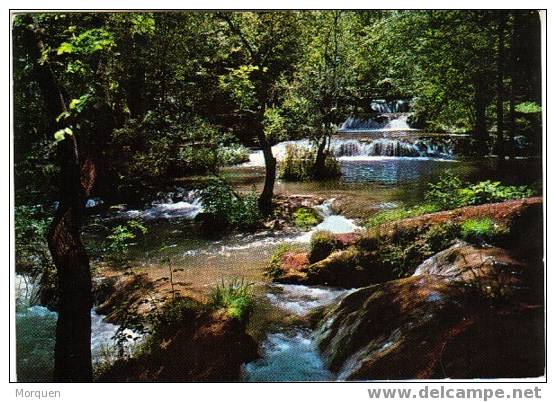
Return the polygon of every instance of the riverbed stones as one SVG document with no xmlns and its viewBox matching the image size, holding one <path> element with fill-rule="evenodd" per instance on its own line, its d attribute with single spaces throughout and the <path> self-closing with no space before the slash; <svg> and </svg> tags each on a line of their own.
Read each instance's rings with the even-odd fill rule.
<svg viewBox="0 0 556 402">
<path fill-rule="evenodd" d="M 463 243 L 458 243 L 426 261 L 418 268 L 413 276 L 363 288 L 345 297 L 340 304 L 323 318 L 319 339 L 319 346 L 330 368 L 337 373 L 339 380 L 363 380 L 390 379 L 535 377 L 543 374 L 543 358 L 544 350 L 542 305 L 526 304 L 520 293 L 515 290 L 527 285 L 520 279 L 520 273 L 527 268 L 501 249 L 476 247 Z"/>
</svg>

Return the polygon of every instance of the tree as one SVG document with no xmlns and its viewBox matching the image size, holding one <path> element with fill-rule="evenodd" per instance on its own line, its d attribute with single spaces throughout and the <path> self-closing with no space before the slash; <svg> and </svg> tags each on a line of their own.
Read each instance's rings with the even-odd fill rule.
<svg viewBox="0 0 556 402">
<path fill-rule="evenodd" d="M 296 12 L 246 12 L 244 13 L 218 13 L 219 18 L 226 24 L 231 57 L 234 61 L 227 69 L 227 73 L 220 76 L 220 83 L 223 90 L 230 94 L 237 104 L 238 111 L 248 122 L 248 126 L 254 131 L 264 156 L 265 164 L 265 179 L 264 186 L 259 198 L 259 207 L 263 215 L 269 215 L 272 211 L 272 201 L 276 170 L 276 160 L 272 153 L 272 146 L 285 135 L 285 121 L 280 108 L 284 100 L 283 83 L 291 79 L 299 48 L 299 20 Z"/>
<path fill-rule="evenodd" d="M 111 131 L 110 120 L 101 114 L 93 121 L 81 118 L 80 113 L 89 108 L 102 110 L 94 84 L 88 88 L 90 92 L 69 101 L 70 95 L 57 71 L 67 72 L 78 66 L 80 79 L 91 70 L 96 76 L 103 58 L 98 54 L 104 49 L 110 48 L 113 43 L 109 33 L 97 28 L 85 29 L 78 35 L 72 34 L 69 39 L 54 47 L 52 43 L 64 37 L 68 30 L 59 30 L 59 18 L 68 23 L 69 18 L 45 15 L 23 15 L 17 17 L 13 28 L 20 31 L 22 41 L 27 44 L 34 79 L 40 89 L 48 115 L 46 128 L 50 130 L 51 140 L 57 144 L 57 156 L 59 167 L 59 203 L 47 235 L 48 245 L 56 268 L 59 300 L 56 332 L 54 381 L 92 381 L 91 344 L 91 318 L 92 298 L 89 260 L 80 236 L 82 217 L 86 199 L 92 190 L 97 176 L 93 150 L 84 158 L 77 140 L 78 131 L 89 132 L 88 137 L 97 136 L 105 130 Z M 94 22 L 95 18 L 87 16 L 81 23 Z M 66 58 L 69 53 L 76 57 Z"/>
<path fill-rule="evenodd" d="M 325 165 L 327 154 L 327 146 L 334 131 L 334 127 L 346 117 L 353 108 L 353 96 L 355 79 L 353 49 L 358 46 L 350 29 L 352 24 L 353 14 L 340 11 L 311 12 L 304 16 L 303 46 L 306 50 L 296 68 L 295 77 L 289 89 L 289 98 L 285 104 L 290 113 L 296 115 L 294 130 L 299 130 L 301 126 L 303 133 L 313 140 L 317 148 L 316 156 L 313 170 L 315 179 L 321 179 L 326 177 Z"/>
</svg>

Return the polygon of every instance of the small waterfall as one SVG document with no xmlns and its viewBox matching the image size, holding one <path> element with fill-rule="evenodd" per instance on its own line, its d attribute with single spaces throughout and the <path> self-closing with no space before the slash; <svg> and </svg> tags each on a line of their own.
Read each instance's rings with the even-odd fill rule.
<svg viewBox="0 0 556 402">
<path fill-rule="evenodd" d="M 450 144 L 442 142 L 434 143 L 433 141 L 425 139 L 411 139 L 379 138 L 368 141 L 364 141 L 352 139 L 333 139 L 330 147 L 333 153 L 337 157 L 377 156 L 400 157 L 443 157 L 448 158 L 452 156 L 453 152 Z"/>
<path fill-rule="evenodd" d="M 118 218 L 132 219 L 139 218 L 146 220 L 168 219 L 177 218 L 194 219 L 202 210 L 202 204 L 198 192 L 195 190 L 188 191 L 178 187 L 176 191 L 163 194 L 159 194 L 159 200 L 152 202 L 150 207 L 143 210 L 125 210 L 120 212 L 115 216 Z"/>
<path fill-rule="evenodd" d="M 311 329 L 303 325 L 298 325 L 291 327 L 280 328 L 269 333 L 261 346 L 261 358 L 244 365 L 243 381 L 319 381 L 334 380 L 334 375 L 325 366 L 316 343 L 315 334 Z M 273 306 L 285 314 L 301 318 L 306 318 L 317 309 L 336 303 L 342 297 L 354 290 L 337 289 L 322 287 L 312 287 L 301 285 L 276 285 L 271 287 L 267 297 Z"/>
<path fill-rule="evenodd" d="M 452 159 L 454 152 L 454 144 L 452 139 L 448 138 L 422 138 L 411 136 L 405 136 L 397 138 L 390 138 L 386 137 L 374 138 L 359 138 L 355 139 L 341 138 L 332 138 L 330 145 L 330 149 L 333 155 L 339 158 L 360 157 L 427 157 L 447 159 Z M 288 141 L 282 142 L 272 147 L 273 154 L 278 161 L 283 160 L 287 146 L 292 145 L 299 147 L 308 148 L 314 146 L 309 140 Z M 246 167 L 260 167 L 264 166 L 264 159 L 261 151 L 256 151 L 250 154 L 250 161 L 243 164 Z"/>
<path fill-rule="evenodd" d="M 57 319 L 57 312 L 51 311 L 46 307 L 35 304 L 36 295 L 38 291 L 37 281 L 25 275 L 16 274 L 15 278 L 16 292 L 16 315 L 17 349 L 18 356 L 17 363 L 18 381 L 45 382 L 51 381 L 54 359 L 54 353 L 55 331 Z M 142 341 L 142 336 L 128 329 L 123 329 L 122 334 L 127 340 L 125 344 L 117 345 L 114 337 L 121 327 L 104 321 L 104 316 L 98 314 L 92 309 L 91 314 L 91 345 L 93 364 L 102 364 L 106 359 L 129 354 L 138 343 Z"/>
<path fill-rule="evenodd" d="M 336 234 L 351 233 L 362 228 L 355 224 L 353 220 L 349 219 L 342 215 L 338 215 L 334 213 L 332 206 L 334 199 L 329 199 L 314 208 L 317 213 L 323 218 L 323 221 L 309 231 L 293 239 L 296 242 L 308 243 L 315 232 L 320 231 L 328 231 Z"/>
<path fill-rule="evenodd" d="M 370 132 L 393 131 L 416 131 L 416 129 L 411 128 L 408 123 L 408 119 L 411 113 L 384 113 L 377 116 L 369 118 L 364 118 L 350 117 L 344 121 L 338 130 L 340 132 Z"/>
</svg>

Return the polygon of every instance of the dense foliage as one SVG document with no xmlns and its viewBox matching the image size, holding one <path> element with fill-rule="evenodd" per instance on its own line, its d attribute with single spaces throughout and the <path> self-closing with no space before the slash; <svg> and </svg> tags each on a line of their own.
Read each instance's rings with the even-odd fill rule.
<svg viewBox="0 0 556 402">
<path fill-rule="evenodd" d="M 278 174 L 283 180 L 292 181 L 306 181 L 317 178 L 324 179 L 338 177 L 341 175 L 340 165 L 336 158 L 332 155 L 328 155 L 325 159 L 324 164 L 317 169 L 315 166 L 317 151 L 310 148 L 301 147 L 293 145 L 287 145 L 284 159 L 280 162 Z"/>
<path fill-rule="evenodd" d="M 412 124 L 436 130 L 475 132 L 478 141 L 494 145 L 485 133 L 495 129 L 510 155 L 515 144 L 529 144 L 532 153 L 540 151 L 540 34 L 538 13 L 526 11 L 476 11 L 308 11 L 304 12 L 48 13 L 22 14 L 13 19 L 14 67 L 16 197 L 25 202 L 44 195 L 53 198 L 57 169 L 55 143 L 70 135 L 78 136 L 80 150 L 95 161 L 99 178 L 94 192 L 104 198 L 122 198 L 135 194 L 138 187 L 194 173 L 215 171 L 221 166 L 246 160 L 245 145 L 268 146 L 285 139 L 307 137 L 314 143 L 314 172 L 303 171 L 318 179 L 329 156 L 325 148 L 335 128 L 349 115 L 363 116 L 377 114 L 370 107 L 372 99 L 411 99 Z M 53 121 L 47 112 L 54 99 L 45 89 L 41 69 L 45 65 L 54 73 L 66 101 L 66 110 Z"/>
<path fill-rule="evenodd" d="M 239 194 L 234 191 L 231 186 L 222 180 L 218 179 L 213 179 L 206 187 L 201 190 L 200 194 L 203 205 L 203 213 L 200 218 L 215 229 L 223 229 L 227 227 L 239 228 L 247 230 L 254 229 L 260 224 L 262 218 L 257 203 L 257 195 L 254 191 L 246 194 Z"/>
</svg>

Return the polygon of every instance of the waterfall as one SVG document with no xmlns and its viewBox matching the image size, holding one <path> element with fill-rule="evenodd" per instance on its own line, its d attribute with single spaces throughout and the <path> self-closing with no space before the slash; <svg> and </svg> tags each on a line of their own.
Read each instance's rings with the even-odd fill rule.
<svg viewBox="0 0 556 402">
<path fill-rule="evenodd" d="M 392 113 L 387 112 L 371 118 L 365 118 L 349 117 L 344 121 L 338 130 L 340 133 L 349 132 L 398 131 L 418 131 L 409 126 L 408 121 L 410 114 L 405 112 L 401 113 L 396 112 Z"/>
<path fill-rule="evenodd" d="M 381 156 L 394 157 L 441 157 L 448 158 L 452 156 L 453 151 L 450 143 L 440 142 L 435 142 L 429 139 L 408 139 L 386 138 L 378 138 L 373 140 L 363 141 L 352 139 L 333 139 L 330 147 L 333 154 L 337 157 Z"/>
<path fill-rule="evenodd" d="M 197 190 L 188 191 L 182 188 L 178 187 L 176 191 L 164 194 L 159 194 L 159 200 L 152 202 L 150 207 L 142 210 L 134 209 L 121 211 L 116 216 L 117 218 L 134 219 L 138 218 L 146 220 L 153 220 L 179 218 L 194 219 L 202 210 L 202 203 Z"/>
<path fill-rule="evenodd" d="M 404 136 L 399 138 L 390 138 L 386 137 L 374 138 L 359 138 L 355 139 L 339 138 L 332 138 L 330 145 L 330 150 L 333 155 L 339 158 L 384 157 L 422 157 L 448 159 L 453 159 L 454 155 L 454 145 L 453 140 L 447 137 L 437 138 L 422 138 L 416 137 Z M 313 146 L 309 140 L 299 140 L 297 141 L 286 141 L 278 144 L 272 147 L 272 151 L 277 160 L 280 161 L 284 158 L 287 146 L 292 145 L 304 148 L 309 148 Z M 264 159 L 261 151 L 256 151 L 250 154 L 250 161 L 243 164 L 243 166 L 250 167 L 264 166 Z"/>
<path fill-rule="evenodd" d="M 17 346 L 18 355 L 17 370 L 19 381 L 37 381 L 42 382 L 51 381 L 54 358 L 55 331 L 58 314 L 54 311 L 50 311 L 47 307 L 36 304 L 39 285 L 37 281 L 24 274 L 16 274 L 15 278 Z M 103 364 L 107 358 L 113 358 L 117 356 L 126 356 L 130 354 L 134 347 L 142 341 L 142 335 L 128 329 L 123 329 L 121 334 L 127 338 L 125 344 L 117 345 L 115 337 L 121 327 L 104 321 L 104 316 L 98 314 L 92 309 L 91 314 L 91 347 L 93 364 Z"/>
</svg>

